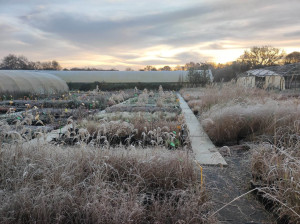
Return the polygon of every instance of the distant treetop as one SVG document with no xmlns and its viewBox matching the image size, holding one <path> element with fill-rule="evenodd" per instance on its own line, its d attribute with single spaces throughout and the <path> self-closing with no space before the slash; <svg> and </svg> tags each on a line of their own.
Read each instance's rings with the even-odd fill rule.
<svg viewBox="0 0 300 224">
<path fill-rule="evenodd" d="M 0 69 L 4 70 L 61 70 L 62 68 L 58 62 L 54 60 L 52 61 L 43 62 L 37 61 L 38 62 L 29 61 L 26 57 L 21 55 L 19 56 L 17 56 L 13 54 L 9 54 L 8 56 L 5 56 L 0 64 Z"/>
</svg>

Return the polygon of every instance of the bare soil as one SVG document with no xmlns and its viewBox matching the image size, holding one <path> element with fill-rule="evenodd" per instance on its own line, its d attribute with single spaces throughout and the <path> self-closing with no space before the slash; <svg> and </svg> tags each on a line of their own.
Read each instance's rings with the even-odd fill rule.
<svg viewBox="0 0 300 224">
<path fill-rule="evenodd" d="M 231 201 L 235 198 L 251 190 L 250 180 L 251 182 L 250 163 L 250 153 L 246 147 L 238 145 L 230 147 L 230 155 L 224 156 L 225 159 L 228 164 L 228 167 L 220 167 L 204 166 L 203 171 L 204 179 L 206 184 L 206 188 L 210 190 L 212 195 L 212 199 L 215 204 L 215 211 Z M 219 223 L 228 223 L 232 224 L 251 223 L 269 224 L 277 223 L 273 215 L 266 210 L 263 204 L 258 201 L 256 195 L 250 193 L 230 204 L 219 212 L 217 216 Z"/>
</svg>

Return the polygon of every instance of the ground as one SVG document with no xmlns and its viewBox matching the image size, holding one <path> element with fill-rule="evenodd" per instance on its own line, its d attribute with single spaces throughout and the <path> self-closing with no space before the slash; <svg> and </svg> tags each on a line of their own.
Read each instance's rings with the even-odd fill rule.
<svg viewBox="0 0 300 224">
<path fill-rule="evenodd" d="M 196 163 L 191 142 L 192 137 L 200 133 L 190 133 L 187 124 L 189 120 L 183 116 L 177 95 L 172 91 L 165 91 L 161 88 L 155 91 L 141 90 L 127 90 L 115 92 L 102 92 L 97 90 L 88 92 L 71 92 L 61 96 L 48 96 L 39 99 L 35 96 L 19 99 L 12 99 L 0 102 L 0 140 L 1 144 L 0 153 L 0 221 L 6 223 L 43 222 L 61 223 L 79 220 L 83 223 L 253 223 L 280 223 L 278 217 L 289 217 L 290 223 L 297 223 L 298 201 L 293 199 L 298 197 L 297 193 L 298 153 L 294 149 L 297 145 L 299 112 L 298 107 L 298 96 L 279 93 L 272 93 L 259 90 L 247 90 L 224 85 L 199 89 L 185 89 L 180 92 L 193 111 L 204 130 L 223 156 L 228 166 L 215 164 L 212 166 Z M 277 204 L 270 214 L 259 201 L 255 192 L 240 196 L 252 190 L 252 183 L 259 184 L 273 197 L 279 200 L 285 199 L 286 207 L 294 209 L 284 209 Z M 199 164 L 203 169 L 204 181 L 201 177 Z M 276 166 L 278 174 L 273 174 L 271 169 Z M 277 187 L 276 192 L 270 188 L 270 183 Z M 290 185 L 289 191 L 280 191 Z M 55 207 L 58 202 L 59 194 L 61 203 Z M 286 167 L 293 167 L 288 173 Z M 58 198 L 51 199 L 57 194 Z M 37 210 L 37 206 L 43 209 Z"/>
</svg>

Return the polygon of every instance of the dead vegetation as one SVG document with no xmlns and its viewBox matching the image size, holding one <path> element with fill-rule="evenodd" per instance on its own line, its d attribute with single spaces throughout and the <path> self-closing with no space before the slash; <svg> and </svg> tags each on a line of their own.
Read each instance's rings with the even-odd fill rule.
<svg viewBox="0 0 300 224">
<path fill-rule="evenodd" d="M 157 107 L 160 111 L 147 113 L 138 110 L 134 113 L 98 113 L 94 116 L 90 112 L 99 112 L 99 99 L 104 99 L 106 105 L 115 105 L 112 107 L 122 107 L 114 104 L 125 101 L 129 96 L 123 91 L 112 94 L 103 93 L 97 88 L 94 92 L 69 94 L 58 100 L 53 99 L 49 105 L 59 103 L 59 108 L 49 108 L 38 108 L 37 103 L 33 105 L 26 103 L 23 112 L 18 113 L 14 110 L 0 121 L 0 223 L 216 223 L 215 217 L 210 216 L 211 203 L 203 184 L 198 175 L 198 169 L 191 158 L 189 150 L 169 150 L 173 149 L 188 149 L 189 142 L 184 120 L 180 113 L 174 92 L 165 92 L 161 89 L 157 92 L 144 90 L 131 107 L 137 106 L 140 97 L 144 107 Z M 46 143 L 47 135 L 53 128 L 57 129 L 51 143 L 55 144 Z M 77 101 L 72 110 L 67 104 L 60 104 L 73 98 Z M 163 110 L 168 107 L 177 111 L 169 112 Z M 157 99 L 161 99 L 161 105 L 157 106 Z M 19 107 L 14 102 L 9 106 Z M 35 138 L 39 140 L 30 141 Z M 66 128 L 62 127 L 67 124 Z"/>
<path fill-rule="evenodd" d="M 291 96 L 285 93 L 268 92 L 261 89 L 252 89 L 237 87 L 231 84 L 199 90 L 183 90 L 183 94 L 196 114 L 198 114 L 202 124 L 205 130 L 213 142 L 219 146 L 240 144 L 241 142 L 250 144 L 252 153 L 251 164 L 251 168 L 253 179 L 253 184 L 255 189 L 250 192 L 257 191 L 264 201 L 279 218 L 287 223 L 300 223 L 300 178 L 300 156 L 299 152 L 300 140 L 300 101 L 298 96 Z"/>
<path fill-rule="evenodd" d="M 255 101 L 252 100 L 245 103 L 230 102 L 225 105 L 219 105 L 212 107 L 209 111 L 202 114 L 202 124 L 207 133 L 210 137 L 217 145 L 230 144 L 238 144 L 240 140 L 245 140 L 245 139 L 257 141 L 259 136 L 260 138 L 264 136 L 269 138 L 274 135 L 276 129 L 282 127 L 289 127 L 294 125 L 294 122 L 300 119 L 300 109 L 298 105 L 300 102 L 293 100 L 282 101 L 267 99 L 263 102 Z"/>
<path fill-rule="evenodd" d="M 95 118 L 84 119 L 77 122 L 72 121 L 72 126 L 70 126 L 66 132 L 63 132 L 60 139 L 56 139 L 57 143 L 71 145 L 84 143 L 96 146 L 109 148 L 110 146 L 114 147 L 121 144 L 127 147 L 136 147 L 140 146 L 144 147 L 149 146 L 160 146 L 172 149 L 178 148 L 185 149 L 189 147 L 189 140 L 184 119 L 182 115 L 158 112 L 153 114 L 140 112 L 138 113 L 132 114 L 126 113 L 119 113 L 113 114 L 107 113 L 99 115 Z"/>
<path fill-rule="evenodd" d="M 222 105 L 226 104 L 231 101 L 239 102 L 241 103 L 250 97 L 250 98 L 259 100 L 263 98 L 267 97 L 271 95 L 270 93 L 260 89 L 249 89 L 242 87 L 237 86 L 231 83 L 229 84 L 224 84 L 221 86 L 208 86 L 205 88 L 185 89 L 181 90 L 181 94 L 188 103 L 188 104 L 195 113 L 200 115 L 201 113 L 209 110 L 212 106 L 217 105 Z"/>
<path fill-rule="evenodd" d="M 272 209 L 274 213 L 278 215 L 280 219 L 288 220 L 291 223 L 300 223 L 300 155 L 299 146 L 300 148 L 299 136 L 290 136 L 292 143 L 287 145 L 283 142 L 278 142 L 282 147 L 267 143 L 262 143 L 255 147 L 253 153 L 251 170 L 252 170 L 254 184 L 255 186 L 263 189 L 262 195 L 266 204 Z"/>
<path fill-rule="evenodd" d="M 215 223 L 215 219 L 209 216 L 210 204 L 204 189 L 200 189 L 194 164 L 186 152 L 173 152 L 159 148 L 128 150 L 117 148 L 113 150 L 101 150 L 89 147 L 72 147 L 62 148 L 50 145 L 31 147 L 26 147 L 18 145 L 14 145 L 0 149 L 0 223 L 7 223 Z"/>
</svg>

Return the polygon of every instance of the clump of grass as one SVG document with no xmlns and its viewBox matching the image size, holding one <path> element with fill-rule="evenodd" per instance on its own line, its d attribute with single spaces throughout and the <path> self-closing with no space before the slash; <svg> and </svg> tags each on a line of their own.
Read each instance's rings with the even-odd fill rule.
<svg viewBox="0 0 300 224">
<path fill-rule="evenodd" d="M 246 88 L 238 86 L 232 83 L 228 83 L 221 86 L 209 86 L 205 88 L 183 89 L 182 88 L 181 93 L 193 111 L 200 114 L 208 110 L 213 106 L 219 104 L 225 104 L 233 100 L 237 102 L 245 102 L 246 99 L 253 99 L 260 100 L 264 98 L 272 96 L 272 93 L 266 91 L 261 89 L 253 88 Z"/>
<path fill-rule="evenodd" d="M 185 152 L 172 152 L 160 149 L 138 149 L 126 150 L 119 148 L 112 150 L 100 150 L 88 147 L 64 148 L 49 145 L 30 147 L 12 145 L 0 149 L 0 223 L 7 223 L 215 223 L 215 219 L 209 217 L 210 209 L 209 198 L 198 182 L 197 175 L 193 162 Z"/>
<path fill-rule="evenodd" d="M 280 147 L 276 145 L 267 143 L 262 143 L 255 147 L 252 156 L 252 165 L 251 167 L 254 183 L 264 188 L 264 197 L 273 202 L 273 211 L 281 218 L 285 218 L 289 220 L 289 223 L 299 223 L 300 217 L 300 150 L 299 152 L 300 143 L 298 134 L 289 135 L 289 141 L 285 142 L 279 139 L 277 143 Z"/>
<path fill-rule="evenodd" d="M 276 128 L 288 126 L 293 126 L 295 121 L 300 119 L 300 111 L 298 105 L 298 101 L 293 100 L 283 101 L 279 101 L 268 99 L 263 104 L 256 101 L 250 101 L 246 103 L 238 103 L 233 101 L 225 105 L 217 105 L 213 107 L 207 112 L 202 114 L 202 123 L 205 130 L 214 143 L 221 145 L 229 142 L 236 144 L 240 140 L 249 137 L 255 140 L 254 138 L 262 135 L 273 136 Z"/>
<path fill-rule="evenodd" d="M 136 104 L 139 106 L 144 106 L 148 103 L 149 97 L 148 90 L 146 89 L 144 89 L 143 93 L 138 96 L 138 100 Z"/>
</svg>

